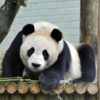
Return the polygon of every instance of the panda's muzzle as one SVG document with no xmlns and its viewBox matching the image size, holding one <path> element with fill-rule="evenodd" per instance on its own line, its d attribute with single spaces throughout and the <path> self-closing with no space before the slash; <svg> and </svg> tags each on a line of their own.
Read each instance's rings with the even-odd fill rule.
<svg viewBox="0 0 100 100">
<path fill-rule="evenodd" d="M 32 63 L 32 65 L 35 69 L 36 68 L 40 67 L 40 64 Z"/>
</svg>

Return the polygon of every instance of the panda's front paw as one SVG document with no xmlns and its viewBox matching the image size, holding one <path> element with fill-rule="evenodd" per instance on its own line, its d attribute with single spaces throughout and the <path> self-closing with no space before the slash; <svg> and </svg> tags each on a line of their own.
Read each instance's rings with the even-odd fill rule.
<svg viewBox="0 0 100 100">
<path fill-rule="evenodd" d="M 47 75 L 41 74 L 39 77 L 39 78 L 41 85 L 41 89 L 42 87 L 43 92 L 48 93 L 50 93 L 58 86 L 59 82 L 58 80 L 53 78 L 51 79 L 46 76 Z"/>
</svg>

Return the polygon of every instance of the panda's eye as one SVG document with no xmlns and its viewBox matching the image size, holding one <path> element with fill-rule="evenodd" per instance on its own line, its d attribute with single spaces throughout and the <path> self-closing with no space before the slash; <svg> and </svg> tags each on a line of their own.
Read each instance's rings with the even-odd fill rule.
<svg viewBox="0 0 100 100">
<path fill-rule="evenodd" d="M 48 52 L 46 51 L 48 50 L 43 50 L 42 54 L 43 54 L 45 60 L 48 60 L 49 56 Z"/>
<path fill-rule="evenodd" d="M 27 53 L 27 56 L 30 57 L 34 52 L 35 51 L 33 47 L 29 49 Z"/>
</svg>

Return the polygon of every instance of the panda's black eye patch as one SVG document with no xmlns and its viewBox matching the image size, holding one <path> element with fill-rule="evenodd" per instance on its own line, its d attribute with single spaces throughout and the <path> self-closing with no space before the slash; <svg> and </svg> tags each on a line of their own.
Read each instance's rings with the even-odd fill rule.
<svg viewBox="0 0 100 100">
<path fill-rule="evenodd" d="M 45 60 L 48 60 L 49 56 L 48 52 L 46 51 L 48 50 L 43 50 L 42 54 L 43 54 Z"/>
<path fill-rule="evenodd" d="M 35 49 L 33 47 L 29 49 L 27 53 L 28 58 L 29 57 L 34 53 Z"/>
</svg>

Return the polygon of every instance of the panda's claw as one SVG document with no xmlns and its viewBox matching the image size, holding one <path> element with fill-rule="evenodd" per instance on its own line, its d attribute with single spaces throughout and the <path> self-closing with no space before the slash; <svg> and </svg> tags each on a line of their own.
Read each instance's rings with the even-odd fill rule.
<svg viewBox="0 0 100 100">
<path fill-rule="evenodd" d="M 58 83 L 57 81 L 49 78 L 43 74 L 41 74 L 39 78 L 41 85 L 41 87 L 43 91 L 49 91 L 49 93 L 51 93 L 53 89 L 57 87 Z"/>
<path fill-rule="evenodd" d="M 65 80 L 65 83 L 70 84 L 72 84 L 72 81 L 70 80 Z"/>
</svg>

